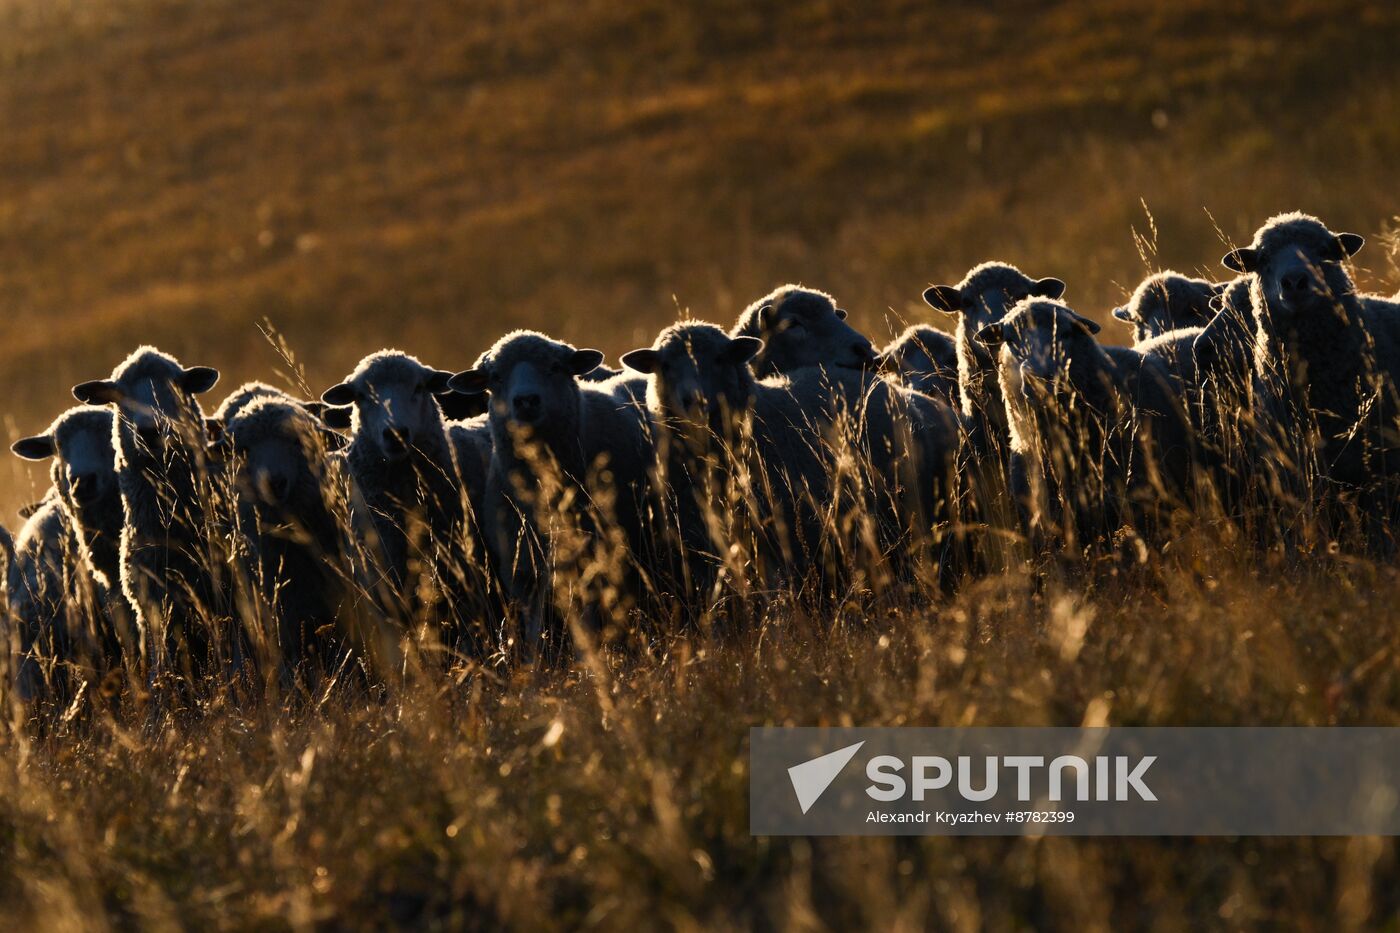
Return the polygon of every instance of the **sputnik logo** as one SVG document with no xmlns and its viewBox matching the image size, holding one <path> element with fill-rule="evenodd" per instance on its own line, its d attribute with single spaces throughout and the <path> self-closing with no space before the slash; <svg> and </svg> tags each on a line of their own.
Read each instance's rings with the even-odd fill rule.
<svg viewBox="0 0 1400 933">
<path fill-rule="evenodd" d="M 805 815 L 865 743 L 862 741 L 791 767 L 787 770 L 802 812 Z"/>
</svg>

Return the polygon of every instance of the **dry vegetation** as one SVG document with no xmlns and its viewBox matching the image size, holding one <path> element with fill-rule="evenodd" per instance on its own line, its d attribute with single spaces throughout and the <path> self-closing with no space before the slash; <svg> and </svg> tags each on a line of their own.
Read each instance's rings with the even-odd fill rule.
<svg viewBox="0 0 1400 933">
<path fill-rule="evenodd" d="M 46 425 L 76 381 L 101 375 L 144 339 L 225 371 L 227 385 L 282 365 L 256 325 L 266 317 L 306 362 L 313 386 L 329 385 L 369 348 L 396 344 L 443 368 L 462 368 L 508 326 L 531 325 L 614 353 L 647 343 L 682 308 L 722 321 L 782 279 L 803 279 L 834 291 L 868 334 L 925 316 L 918 293 L 990 256 L 1069 281 L 1071 303 L 1099 319 L 1152 266 L 1215 270 L 1223 239 L 1244 241 L 1266 215 L 1295 206 L 1373 238 L 1390 230 L 1400 184 L 1400 10 L 1381 3 L 1101 3 L 981 5 L 559 2 L 444 4 L 0 0 L 0 312 L 7 321 L 0 383 L 17 437 Z M 1394 925 L 1400 867 L 1392 840 L 765 840 L 748 836 L 746 738 L 749 724 L 1400 724 L 1400 576 L 1391 565 L 1321 552 L 1285 563 L 1208 529 L 1184 531 L 1164 554 L 1133 568 L 1114 560 L 1062 575 L 995 574 L 953 595 L 862 593 L 820 616 L 776 606 L 714 634 L 660 640 L 652 653 L 589 652 L 570 670 L 441 671 L 410 665 L 371 703 L 347 690 L 317 703 L 214 701 L 195 721 L 81 715 L 44 733 L 9 725 L 0 734 L 0 916 L 25 927 L 495 925 L 1027 928 Z M 43 480 L 13 464 L 0 491 L 7 506 L 30 499 Z M 1373 245 L 1362 285 L 1392 292 L 1400 276 Z"/>
</svg>

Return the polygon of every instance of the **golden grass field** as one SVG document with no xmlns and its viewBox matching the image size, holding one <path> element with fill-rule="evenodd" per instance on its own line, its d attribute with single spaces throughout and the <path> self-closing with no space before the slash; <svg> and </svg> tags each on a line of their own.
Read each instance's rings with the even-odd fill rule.
<svg viewBox="0 0 1400 933">
<path fill-rule="evenodd" d="M 263 329 L 283 335 L 316 391 L 337 382 L 365 352 L 396 345 L 443 369 L 464 369 L 506 329 L 530 326 L 617 357 L 684 313 L 728 324 L 750 299 L 790 279 L 832 291 L 876 342 L 930 315 L 918 295 L 992 257 L 1069 282 L 1069 304 L 1100 321 L 1149 270 L 1173 268 L 1224 277 L 1217 259 L 1273 213 L 1300 208 L 1369 238 L 1357 270 L 1367 290 L 1400 288 L 1400 5 L 1322 0 L 945 4 L 497 0 L 391 4 L 368 0 L 0 0 L 0 391 L 9 439 L 36 432 L 70 403 L 69 386 L 101 375 L 143 341 L 224 371 L 220 389 L 289 370 Z M 848 929 L 1393 928 L 1400 922 L 1400 865 L 1391 839 L 755 839 L 748 835 L 746 740 L 749 725 L 1400 724 L 1400 575 L 1392 564 L 1319 552 L 1299 562 L 1247 552 L 1231 535 L 1193 528 L 1147 565 L 1090 567 L 1068 576 L 992 575 L 943 600 L 868 597 L 820 619 L 776 610 L 724 635 L 673 640 L 648 659 L 591 655 L 570 669 L 407 677 L 377 705 L 214 707 L 195 725 L 108 721 L 40 737 L 0 728 L 0 927 L 45 928 L 519 927 Z M 12 458 L 0 477 L 4 523 L 46 487 L 44 472 Z"/>
</svg>

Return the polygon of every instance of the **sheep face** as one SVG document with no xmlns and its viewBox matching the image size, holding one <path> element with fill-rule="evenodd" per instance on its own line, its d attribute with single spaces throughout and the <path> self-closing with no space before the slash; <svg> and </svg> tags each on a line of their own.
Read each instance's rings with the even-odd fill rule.
<svg viewBox="0 0 1400 933">
<path fill-rule="evenodd" d="M 507 336 L 481 358 L 475 368 L 454 375 L 449 382 L 452 389 L 467 394 L 490 393 L 490 421 L 497 436 L 519 432 L 544 434 L 552 438 L 567 437 L 578 428 L 580 393 L 579 378 L 593 370 L 602 362 L 603 354 L 597 350 L 579 349 L 536 333 L 523 332 Z"/>
<path fill-rule="evenodd" d="M 25 459 L 36 460 L 55 458 L 52 474 L 54 485 L 65 502 L 79 509 L 118 495 L 112 432 L 113 418 L 109 409 L 84 406 L 69 411 L 56 420 L 45 434 L 22 439 L 13 445 L 14 452 Z"/>
<path fill-rule="evenodd" d="M 1115 318 L 1134 327 L 1134 341 L 1142 342 L 1176 329 L 1207 326 L 1214 316 L 1224 285 L 1169 272 L 1165 272 L 1150 277 L 1139 285 L 1126 305 L 1114 309 L 1112 313 Z"/>
<path fill-rule="evenodd" d="M 731 337 L 715 325 L 687 322 L 666 328 L 651 348 L 635 350 L 622 357 L 624 365 L 650 376 L 649 407 L 675 427 L 706 432 L 721 430 L 726 417 L 746 405 L 753 379 L 747 364 L 764 348 L 761 340 L 748 336 Z"/>
<path fill-rule="evenodd" d="M 412 357 L 395 351 L 385 351 L 365 358 L 347 380 L 323 392 L 322 401 L 329 406 L 354 406 L 352 430 L 358 444 L 363 444 L 374 450 L 386 461 L 397 462 L 407 459 L 413 451 L 421 449 L 428 439 L 442 434 L 442 417 L 435 395 L 447 392 L 452 373 L 427 367 Z"/>
<path fill-rule="evenodd" d="M 294 403 L 268 398 L 251 404 L 227 423 L 221 443 L 237 464 L 236 481 L 240 493 L 266 509 L 277 511 L 283 509 L 301 484 L 312 483 L 324 474 L 326 449 L 320 438 L 321 428 L 310 414 Z"/>
<path fill-rule="evenodd" d="M 1042 298 L 1056 300 L 1064 296 L 1065 283 L 1054 278 L 1031 279 L 1015 267 L 1005 263 L 991 262 L 974 267 L 958 285 L 931 286 L 923 294 L 925 302 L 935 309 L 950 314 L 961 315 L 974 333 L 987 325 L 1001 321 L 1015 304 L 1028 298 Z"/>
<path fill-rule="evenodd" d="M 875 366 L 877 357 L 871 342 L 847 323 L 845 311 L 836 307 L 829 295 L 816 291 L 789 286 L 775 292 L 757 307 L 746 311 L 735 334 L 762 339 L 764 346 L 751 361 L 752 369 L 760 376 L 791 372 L 799 368 L 817 366 L 863 370 Z"/>
<path fill-rule="evenodd" d="M 1003 373 L 1014 370 L 1014 382 L 1025 394 L 1058 394 L 1074 384 L 1088 362 L 1102 357 L 1102 351 L 1094 337 L 1100 329 L 1096 323 L 1080 316 L 1058 301 L 1030 300 L 1017 304 L 1003 321 L 987 325 L 977 335 L 980 342 L 992 349 L 999 349 Z"/>
<path fill-rule="evenodd" d="M 1341 302 L 1354 293 L 1354 285 L 1342 263 L 1360 249 L 1364 242 L 1360 236 L 1348 233 L 1336 234 L 1315 218 L 1299 214 L 1290 214 L 1271 219 L 1257 232 L 1251 246 L 1233 250 L 1222 259 L 1227 268 L 1254 276 L 1257 293 L 1262 299 L 1259 303 L 1276 325 L 1324 315 L 1337 316 Z"/>
<path fill-rule="evenodd" d="M 80 401 L 94 405 L 115 404 L 122 419 L 148 448 L 156 449 L 166 437 L 178 436 L 188 443 L 202 447 L 202 414 L 195 396 L 209 390 L 218 381 L 218 370 L 205 366 L 184 367 L 172 357 L 150 347 L 140 349 L 115 369 L 110 379 L 89 381 L 74 387 L 73 394 Z"/>
</svg>

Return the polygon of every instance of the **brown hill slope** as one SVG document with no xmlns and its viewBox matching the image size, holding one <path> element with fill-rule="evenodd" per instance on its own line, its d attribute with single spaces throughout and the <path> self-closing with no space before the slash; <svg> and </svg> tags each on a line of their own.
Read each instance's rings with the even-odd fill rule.
<svg viewBox="0 0 1400 933">
<path fill-rule="evenodd" d="M 49 3 L 13 0 L 0 5 L 0 302 L 0 386 L 19 433 L 37 429 L 66 404 L 69 384 L 102 373 L 142 339 L 225 369 L 227 382 L 284 368 L 256 325 L 265 318 L 286 335 L 319 390 L 371 348 L 397 344 L 443 367 L 465 366 L 504 328 L 532 325 L 615 353 L 645 341 L 681 307 L 720 320 L 780 280 L 804 280 L 834 290 L 867 330 L 884 335 L 897 318 L 922 317 L 919 290 L 992 256 L 1067 279 L 1078 307 L 1098 316 L 1145 272 L 1132 231 L 1156 240 L 1151 265 L 1215 268 L 1222 233 L 1241 239 L 1273 211 L 1302 207 L 1371 237 L 1386 230 L 1400 183 L 1400 7 L 1355 2 L 1181 3 L 1166 9 L 1144 0 L 982 5 L 775 3 L 594 2 L 381 4 L 378 0 Z M 0 476 L 8 505 L 29 494 L 26 472 L 13 463 Z M 1397 278 L 1376 246 L 1362 254 L 1378 287 Z"/>
</svg>

